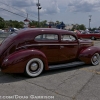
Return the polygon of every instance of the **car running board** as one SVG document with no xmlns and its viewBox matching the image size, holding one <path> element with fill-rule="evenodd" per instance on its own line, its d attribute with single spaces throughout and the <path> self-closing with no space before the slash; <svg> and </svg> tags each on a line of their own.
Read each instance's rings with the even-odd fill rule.
<svg viewBox="0 0 100 100">
<path fill-rule="evenodd" d="M 84 62 L 78 61 L 77 62 L 73 62 L 64 64 L 54 65 L 50 65 L 49 68 L 50 70 L 55 69 L 64 68 L 73 67 L 85 64 Z"/>
</svg>

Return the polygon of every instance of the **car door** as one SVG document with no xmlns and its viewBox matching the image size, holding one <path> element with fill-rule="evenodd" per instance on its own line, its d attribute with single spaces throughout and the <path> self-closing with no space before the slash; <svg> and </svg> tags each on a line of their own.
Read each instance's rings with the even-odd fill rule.
<svg viewBox="0 0 100 100">
<path fill-rule="evenodd" d="M 35 49 L 38 49 L 45 54 L 49 64 L 57 63 L 59 60 L 59 47 L 58 43 L 59 44 L 58 36 L 59 35 L 55 34 L 51 33 L 53 34 L 49 33 L 44 34 L 46 33 L 42 34 L 41 34 L 35 37 L 35 41 L 37 42 L 37 46 L 36 44 Z"/>
<path fill-rule="evenodd" d="M 61 37 L 60 51 L 59 60 L 61 62 L 68 62 L 68 61 L 76 59 L 78 51 L 79 45 L 79 44 L 78 40 L 75 36 L 66 34 L 62 34 Z"/>
</svg>

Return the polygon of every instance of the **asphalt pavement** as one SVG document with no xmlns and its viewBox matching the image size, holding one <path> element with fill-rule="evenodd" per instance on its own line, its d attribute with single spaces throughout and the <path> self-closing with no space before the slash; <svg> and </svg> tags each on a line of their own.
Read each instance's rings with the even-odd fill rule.
<svg viewBox="0 0 100 100">
<path fill-rule="evenodd" d="M 0 100 L 100 100 L 100 65 L 95 66 L 87 65 L 83 65 L 81 66 L 77 66 L 73 68 L 60 69 L 56 70 L 48 71 L 43 72 L 40 76 L 35 78 L 31 78 L 27 77 L 22 74 L 5 74 L 1 72 L 0 73 Z M 96 46 L 100 47 L 100 41 L 98 40 L 94 42 Z"/>
</svg>

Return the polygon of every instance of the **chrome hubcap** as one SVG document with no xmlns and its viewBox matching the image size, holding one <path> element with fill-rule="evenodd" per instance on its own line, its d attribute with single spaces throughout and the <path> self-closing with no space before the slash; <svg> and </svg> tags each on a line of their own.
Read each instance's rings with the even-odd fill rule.
<svg viewBox="0 0 100 100">
<path fill-rule="evenodd" d="M 97 61 L 97 56 L 94 56 L 93 60 L 94 62 Z"/>
<path fill-rule="evenodd" d="M 99 63 L 100 57 L 98 53 L 94 53 L 96 54 L 92 57 L 92 64 L 94 65 L 98 65 Z"/>
<path fill-rule="evenodd" d="M 38 64 L 36 63 L 32 63 L 30 67 L 30 68 L 32 71 L 36 71 L 38 68 Z"/>
</svg>

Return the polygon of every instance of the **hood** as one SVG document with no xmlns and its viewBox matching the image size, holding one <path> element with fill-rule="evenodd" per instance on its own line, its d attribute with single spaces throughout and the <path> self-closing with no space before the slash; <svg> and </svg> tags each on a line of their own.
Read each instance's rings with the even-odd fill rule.
<svg viewBox="0 0 100 100">
<path fill-rule="evenodd" d="M 93 46 L 94 44 L 94 42 L 92 40 L 88 39 L 79 39 L 79 42 L 80 46 L 87 47 Z"/>
</svg>

